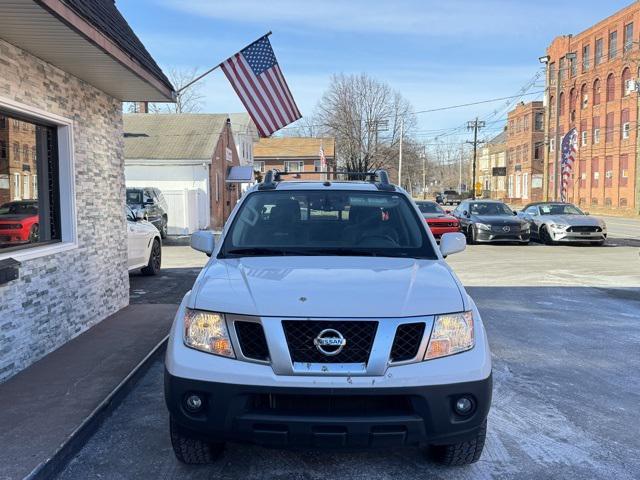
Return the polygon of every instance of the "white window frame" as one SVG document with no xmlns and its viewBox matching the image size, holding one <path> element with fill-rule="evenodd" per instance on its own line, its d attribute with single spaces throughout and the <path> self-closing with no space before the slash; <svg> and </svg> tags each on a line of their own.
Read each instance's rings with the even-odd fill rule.
<svg viewBox="0 0 640 480">
<path fill-rule="evenodd" d="M 12 200 L 20 200 L 22 199 L 21 194 L 22 185 L 21 178 L 20 174 L 16 172 L 17 173 L 13 173 L 13 180 L 12 178 L 13 186 L 13 191 Z"/>
<path fill-rule="evenodd" d="M 593 128 L 593 143 L 595 144 L 599 144 L 600 142 L 600 130 L 599 128 L 595 128 L 594 130 Z"/>
<path fill-rule="evenodd" d="M 588 144 L 588 132 L 585 130 L 581 132 L 581 146 L 587 146 Z"/>
<path fill-rule="evenodd" d="M 528 199 L 529 197 L 529 173 L 525 171 L 522 175 L 522 198 L 524 199 Z"/>
<path fill-rule="evenodd" d="M 286 172 L 297 173 L 304 172 L 304 170 L 305 162 L 301 160 L 292 160 L 288 161 L 284 161 L 284 169 Z M 298 170 L 291 170 L 289 166 L 293 164 L 297 164 L 298 168 Z"/>
<path fill-rule="evenodd" d="M 254 171 L 256 170 L 260 172 L 260 173 L 264 173 L 266 164 L 265 161 L 254 161 L 253 164 Z"/>
<path fill-rule="evenodd" d="M 77 219 L 75 185 L 75 154 L 73 132 L 74 124 L 73 120 L 53 113 L 0 96 L 0 108 L 6 112 L 22 116 L 35 121 L 51 125 L 57 129 L 59 185 L 60 200 L 59 209 L 60 215 L 61 241 L 55 243 L 7 252 L 0 251 L 0 259 L 13 258 L 19 261 L 23 261 L 59 253 L 78 248 L 77 231 Z"/>
<path fill-rule="evenodd" d="M 625 122 L 622 127 L 622 138 L 625 139 L 629 139 L 630 135 L 630 124 L 629 122 Z"/>
<path fill-rule="evenodd" d="M 22 178 L 22 184 L 23 182 L 22 191 L 22 195 L 23 199 L 31 199 L 30 184 L 30 179 L 28 174 L 24 174 Z"/>
<path fill-rule="evenodd" d="M 555 150 L 555 140 L 556 139 L 552 138 L 549 143 L 549 150 L 550 152 L 554 152 Z"/>
</svg>

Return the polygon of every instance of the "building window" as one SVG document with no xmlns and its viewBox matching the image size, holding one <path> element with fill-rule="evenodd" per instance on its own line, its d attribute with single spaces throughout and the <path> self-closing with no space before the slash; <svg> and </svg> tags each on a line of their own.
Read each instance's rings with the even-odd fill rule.
<svg viewBox="0 0 640 480">
<path fill-rule="evenodd" d="M 597 79 L 594 81 L 593 88 L 593 105 L 598 105 L 600 104 L 600 100 L 601 88 L 600 81 L 601 80 Z"/>
<path fill-rule="evenodd" d="M 16 228 L 3 228 L 0 233 L 4 240 L 0 244 L 0 253 L 5 251 L 28 248 L 45 242 L 60 241 L 61 237 L 58 146 L 57 145 L 57 128 L 27 121 L 21 119 L 18 124 L 22 126 L 20 134 L 11 129 L 7 135 L 10 142 L 13 135 L 18 135 L 23 143 L 21 172 L 12 172 L 12 182 L 0 182 L 0 218 L 20 216 L 21 221 L 12 226 Z M 0 165 L 0 178 L 10 178 L 9 163 Z M 12 121 L 16 126 L 16 119 L 11 114 L 0 111 L 0 117 L 4 117 L 4 124 Z M 48 194 L 38 198 L 38 184 L 49 185 Z M 20 147 L 18 142 L 14 142 L 14 157 L 19 159 Z M 33 151 L 37 152 L 34 162 L 32 155 Z"/>
<path fill-rule="evenodd" d="M 623 70 L 622 75 L 622 80 L 621 84 L 622 88 L 622 96 L 626 96 L 630 95 L 633 91 L 635 87 L 635 82 L 631 80 L 631 72 L 628 67 Z"/>
<path fill-rule="evenodd" d="M 3 130 L 7 128 L 7 124 L 6 117 L 2 116 L 0 116 L 0 130 Z"/>
<path fill-rule="evenodd" d="M 13 200 L 19 200 L 21 199 L 21 195 L 20 188 L 21 187 L 20 180 L 20 174 L 18 173 L 14 173 L 13 176 L 13 188 L 11 192 L 9 197 Z M 1 207 L 7 208 L 6 204 Z M 2 215 L 0 212 L 0 217 L 1 219 Z"/>
<path fill-rule="evenodd" d="M 628 154 L 622 154 L 619 159 L 620 165 L 619 186 L 626 187 L 628 182 Z"/>
<path fill-rule="evenodd" d="M 603 60 L 603 46 L 604 46 L 602 38 L 596 40 L 595 45 L 595 62 L 594 62 L 596 66 L 601 64 Z"/>
<path fill-rule="evenodd" d="M 534 160 L 539 160 L 543 159 L 544 154 L 543 151 L 544 143 L 542 142 L 536 142 L 534 145 Z"/>
<path fill-rule="evenodd" d="M 559 78 L 561 82 L 566 79 L 567 75 L 566 76 L 567 71 L 566 64 L 566 58 L 564 57 L 560 59 L 559 64 Z"/>
<path fill-rule="evenodd" d="M 570 73 L 571 77 L 575 77 L 577 74 L 577 66 L 576 57 L 572 57 L 569 61 L 570 65 Z"/>
<path fill-rule="evenodd" d="M 5 141 L 1 140 L 0 141 L 0 159 L 7 159 L 7 145 Z"/>
<path fill-rule="evenodd" d="M 549 151 L 551 152 L 555 152 L 555 138 L 551 138 L 549 142 Z"/>
<path fill-rule="evenodd" d="M 605 143 L 609 143 L 609 142 L 613 141 L 614 123 L 614 114 L 613 112 L 609 112 L 606 116 L 605 125 Z"/>
<path fill-rule="evenodd" d="M 605 187 L 610 188 L 613 184 L 613 157 L 611 156 L 606 156 L 605 159 Z"/>
<path fill-rule="evenodd" d="M 314 163 L 314 171 L 317 172 L 322 172 L 322 161 L 320 160 L 315 160 Z"/>
<path fill-rule="evenodd" d="M 591 163 L 592 181 L 591 186 L 592 188 L 596 188 L 598 187 L 600 175 L 599 170 L 599 160 L 596 156 L 595 158 L 592 158 Z"/>
<path fill-rule="evenodd" d="M 254 161 L 253 163 L 254 167 L 254 171 L 259 171 L 260 173 L 264 173 L 265 171 L 265 162 L 263 161 Z"/>
<path fill-rule="evenodd" d="M 514 179 L 513 175 L 509 175 L 508 180 L 508 195 L 506 195 L 510 198 L 514 198 Z"/>
<path fill-rule="evenodd" d="M 586 188 L 586 181 L 587 177 L 586 168 L 586 160 L 580 160 L 579 163 L 579 176 L 580 174 L 579 186 L 581 189 Z"/>
<path fill-rule="evenodd" d="M 587 72 L 590 68 L 590 45 L 584 45 L 582 51 L 582 70 L 583 72 Z"/>
<path fill-rule="evenodd" d="M 13 144 L 13 162 L 18 162 L 20 159 L 20 147 L 19 143 L 15 142 Z"/>
<path fill-rule="evenodd" d="M 285 171 L 290 172 L 303 172 L 304 170 L 304 161 L 285 161 L 284 163 Z"/>
<path fill-rule="evenodd" d="M 633 48 L 633 23 L 628 23 L 630 24 L 625 25 L 624 32 L 624 44 L 623 49 L 625 53 L 629 51 Z"/>
<path fill-rule="evenodd" d="M 609 35 L 608 56 L 609 60 L 614 59 L 617 55 L 617 31 L 613 31 L 609 33 Z"/>
<path fill-rule="evenodd" d="M 535 118 L 534 123 L 535 121 L 534 127 L 535 131 L 543 131 L 544 129 L 544 113 L 542 112 L 536 112 L 535 114 Z"/>
<path fill-rule="evenodd" d="M 559 116 L 563 116 L 564 114 L 564 102 L 565 98 L 564 92 L 560 92 L 559 98 L 559 102 L 558 111 Z"/>
<path fill-rule="evenodd" d="M 588 139 L 587 130 L 587 121 L 585 120 L 581 120 L 580 126 L 581 138 L 581 146 L 586 146 L 587 144 L 587 137 Z"/>
<path fill-rule="evenodd" d="M 588 105 L 588 99 L 587 86 L 588 85 L 584 84 L 581 86 L 580 93 L 581 109 L 586 109 Z"/>
<path fill-rule="evenodd" d="M 609 102 L 615 100 L 615 78 L 612 72 L 607 78 L 606 83 L 606 101 Z"/>
</svg>

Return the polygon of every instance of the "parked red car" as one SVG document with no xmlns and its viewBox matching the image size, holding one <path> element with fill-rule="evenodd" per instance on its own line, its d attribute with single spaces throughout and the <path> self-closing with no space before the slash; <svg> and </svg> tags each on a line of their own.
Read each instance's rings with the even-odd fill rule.
<svg viewBox="0 0 640 480">
<path fill-rule="evenodd" d="M 39 237 L 39 224 L 38 205 L 37 201 L 31 200 L 25 200 L 6 203 L 0 206 L 0 245 L 6 246 L 37 242 Z"/>
<path fill-rule="evenodd" d="M 460 231 L 460 227 L 459 220 L 451 215 L 435 202 L 431 201 L 417 201 L 416 203 L 435 238 L 438 239 L 445 233 L 454 233 Z"/>
</svg>

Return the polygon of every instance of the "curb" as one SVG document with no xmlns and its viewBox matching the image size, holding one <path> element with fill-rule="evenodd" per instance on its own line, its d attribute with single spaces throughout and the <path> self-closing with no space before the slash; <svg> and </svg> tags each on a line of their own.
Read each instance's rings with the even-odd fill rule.
<svg viewBox="0 0 640 480">
<path fill-rule="evenodd" d="M 52 456 L 42 462 L 28 475 L 23 479 L 28 480 L 41 480 L 50 479 L 60 474 L 72 459 L 90 439 L 102 424 L 122 402 L 146 372 L 154 361 L 164 352 L 168 338 L 167 334 L 109 394 L 69 436 L 58 448 Z"/>
</svg>

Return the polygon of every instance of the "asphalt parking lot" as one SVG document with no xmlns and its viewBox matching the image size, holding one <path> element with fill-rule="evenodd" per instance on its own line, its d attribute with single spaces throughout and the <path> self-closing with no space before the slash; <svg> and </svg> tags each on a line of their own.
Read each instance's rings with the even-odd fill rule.
<svg viewBox="0 0 640 480">
<path fill-rule="evenodd" d="M 323 451 L 288 452 L 241 445 L 229 445 L 223 459 L 216 465 L 197 467 L 182 466 L 174 458 L 168 436 L 168 417 L 162 398 L 162 364 L 158 361 L 60 476 L 65 479 L 111 478 L 270 479 L 378 478 L 479 479 L 604 478 L 631 479 L 640 478 L 640 446 L 638 410 L 640 394 L 640 221 L 608 218 L 611 239 L 606 247 L 479 245 L 450 258 L 450 263 L 477 302 L 489 335 L 494 361 L 494 396 L 485 451 L 479 463 L 451 470 L 429 464 L 418 449 L 356 453 L 331 453 Z M 153 292 L 155 279 L 132 277 L 132 301 L 177 301 L 207 258 L 184 247 L 165 248 L 165 281 L 155 284 L 162 292 Z"/>
</svg>

